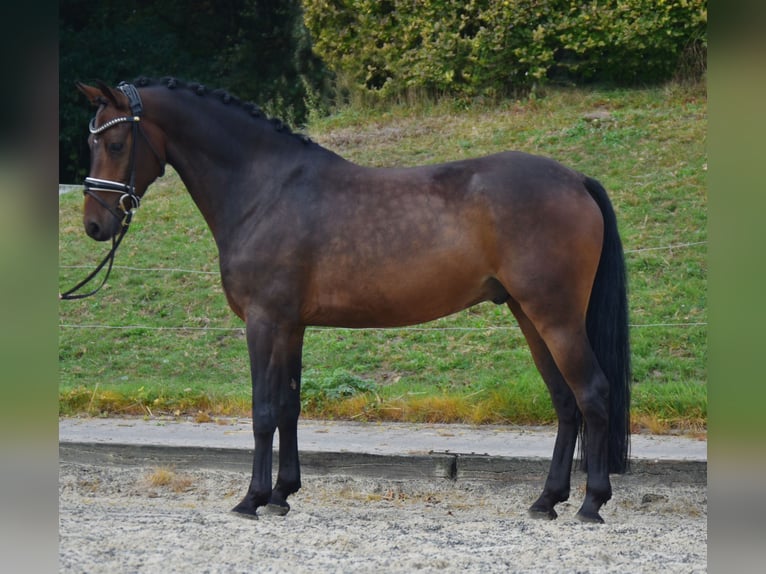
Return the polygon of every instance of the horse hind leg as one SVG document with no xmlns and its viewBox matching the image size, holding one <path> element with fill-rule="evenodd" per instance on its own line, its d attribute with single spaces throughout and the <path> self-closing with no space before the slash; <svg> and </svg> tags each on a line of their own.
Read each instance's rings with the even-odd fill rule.
<svg viewBox="0 0 766 574">
<path fill-rule="evenodd" d="M 571 472 L 579 424 L 579 412 L 576 405 L 575 397 L 558 368 L 547 346 L 535 327 L 515 300 L 511 299 L 507 303 L 515 317 L 526 339 L 536 366 L 549 391 L 558 421 L 557 434 L 549 471 L 543 491 L 536 501 L 531 506 L 528 511 L 530 517 L 553 520 L 558 516 L 554 508 L 557 503 L 565 501 L 569 499 Z"/>
<path fill-rule="evenodd" d="M 584 326 L 559 326 L 541 330 L 541 335 L 563 377 L 571 391 L 584 423 L 584 443 L 583 454 L 587 472 L 586 493 L 583 503 L 576 517 L 582 521 L 604 523 L 598 509 L 611 498 L 612 492 L 609 476 L 608 450 L 609 396 L 609 384 L 598 363 L 587 337 Z"/>
</svg>

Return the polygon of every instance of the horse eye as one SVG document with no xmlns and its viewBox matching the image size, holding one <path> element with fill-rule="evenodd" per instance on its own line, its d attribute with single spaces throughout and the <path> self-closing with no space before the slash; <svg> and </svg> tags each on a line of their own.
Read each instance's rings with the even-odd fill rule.
<svg viewBox="0 0 766 574">
<path fill-rule="evenodd" d="M 108 148 L 110 152 L 115 153 L 122 151 L 124 144 L 121 142 L 116 142 L 108 144 Z"/>
</svg>

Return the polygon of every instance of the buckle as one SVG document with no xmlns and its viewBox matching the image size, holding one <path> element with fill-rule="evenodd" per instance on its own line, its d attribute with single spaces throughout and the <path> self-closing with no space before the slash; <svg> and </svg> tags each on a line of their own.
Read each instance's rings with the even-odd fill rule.
<svg viewBox="0 0 766 574">
<path fill-rule="evenodd" d="M 140 207 L 140 198 L 133 193 L 124 193 L 120 198 L 118 204 L 120 208 L 123 212 L 127 213 L 131 213 Z M 130 207 L 125 205 L 127 199 L 130 204 Z"/>
</svg>

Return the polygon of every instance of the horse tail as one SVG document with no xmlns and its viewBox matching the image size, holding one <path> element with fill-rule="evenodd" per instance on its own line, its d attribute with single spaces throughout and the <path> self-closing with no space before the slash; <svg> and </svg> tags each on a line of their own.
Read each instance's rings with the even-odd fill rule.
<svg viewBox="0 0 766 574">
<path fill-rule="evenodd" d="M 608 458 L 609 473 L 627 472 L 630 442 L 630 422 L 631 370 L 626 272 L 623 247 L 618 232 L 616 217 L 611 203 L 604 188 L 597 180 L 587 177 L 584 185 L 601 210 L 604 222 L 604 233 L 602 251 L 590 298 L 586 319 L 586 328 L 590 343 L 599 364 L 609 383 Z M 580 426 L 580 444 L 584 446 L 585 430 L 583 421 Z M 582 456 L 583 466 L 586 466 L 586 459 Z"/>
</svg>

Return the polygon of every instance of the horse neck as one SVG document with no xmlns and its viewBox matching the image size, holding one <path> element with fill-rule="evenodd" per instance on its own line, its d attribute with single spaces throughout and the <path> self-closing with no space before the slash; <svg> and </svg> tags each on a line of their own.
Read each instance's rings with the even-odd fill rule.
<svg viewBox="0 0 766 574">
<path fill-rule="evenodd" d="M 167 161 L 175 168 L 206 221 L 219 245 L 226 240 L 226 234 L 231 232 L 233 222 L 244 214 L 252 213 L 258 209 L 258 204 L 274 202 L 269 195 L 279 192 L 278 178 L 287 176 L 301 164 L 306 154 L 311 153 L 310 147 L 294 134 L 278 132 L 268 120 L 249 117 L 244 110 L 226 106 L 208 97 L 201 97 L 192 93 L 176 92 L 164 89 L 152 104 L 146 103 L 147 119 L 156 122 L 166 136 Z M 272 185 L 263 185 L 263 181 L 269 181 Z"/>
</svg>

